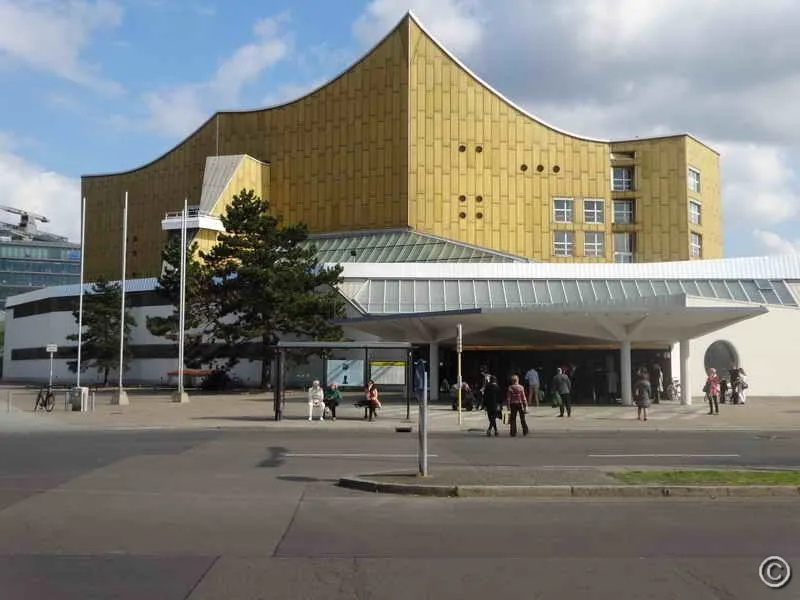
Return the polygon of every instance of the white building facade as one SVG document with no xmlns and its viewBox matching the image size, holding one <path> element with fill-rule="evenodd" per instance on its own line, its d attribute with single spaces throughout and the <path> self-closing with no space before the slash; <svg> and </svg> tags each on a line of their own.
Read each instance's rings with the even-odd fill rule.
<svg viewBox="0 0 800 600">
<path fill-rule="evenodd" d="M 663 360 L 669 377 L 681 380 L 685 403 L 700 396 L 707 367 L 746 369 L 751 396 L 800 396 L 800 379 L 790 375 L 794 372 L 794 342 L 800 329 L 800 256 L 777 256 L 666 263 L 628 264 L 564 264 L 517 262 L 443 262 L 345 263 L 340 292 L 347 302 L 349 315 L 342 322 L 346 339 L 410 342 L 419 347 L 431 365 L 431 394 L 436 400 L 440 380 L 447 363 L 440 358 L 454 350 L 457 324 L 463 325 L 465 355 L 480 353 L 482 361 L 502 352 L 532 352 L 540 359 L 556 352 L 605 352 L 607 366 L 618 380 L 621 400 L 630 400 L 631 376 L 638 360 Z M 66 366 L 76 353 L 75 343 L 66 339 L 78 330 L 72 312 L 77 306 L 79 286 L 60 286 L 8 298 L 3 378 L 12 382 L 47 382 L 49 370 L 48 343 L 60 346 L 54 361 L 54 383 L 72 385 L 76 377 Z M 177 345 L 149 333 L 145 325 L 147 316 L 165 316 L 173 310 L 158 298 L 155 278 L 127 281 L 128 305 L 137 322 L 130 344 L 132 357 L 125 384 L 163 385 L 169 382 L 168 373 L 177 369 Z M 232 373 L 245 385 L 258 385 L 261 369 L 259 361 L 242 361 Z M 94 383 L 98 377 L 92 371 L 82 376 L 83 384 Z M 400 357 L 388 355 L 374 358 L 389 364 Z M 300 372 L 295 383 L 305 383 L 305 379 Z"/>
</svg>

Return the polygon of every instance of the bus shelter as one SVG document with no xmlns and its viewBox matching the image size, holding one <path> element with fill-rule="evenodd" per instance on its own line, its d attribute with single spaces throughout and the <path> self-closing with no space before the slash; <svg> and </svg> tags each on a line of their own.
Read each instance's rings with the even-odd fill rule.
<svg viewBox="0 0 800 600">
<path fill-rule="evenodd" d="M 286 393 L 286 384 L 285 369 L 287 353 L 296 350 L 317 352 L 321 355 L 323 372 L 322 379 L 323 386 L 327 385 L 329 377 L 329 365 L 328 358 L 333 351 L 341 350 L 363 352 L 363 372 L 362 376 L 364 384 L 370 377 L 370 350 L 398 350 L 403 351 L 403 385 L 407 411 L 407 418 L 410 418 L 410 407 L 412 392 L 412 366 L 414 346 L 411 342 L 403 341 L 348 341 L 328 342 L 306 341 L 279 341 L 274 347 L 276 359 L 276 375 L 274 391 L 274 415 L 276 421 L 282 420 L 284 409 Z"/>
</svg>

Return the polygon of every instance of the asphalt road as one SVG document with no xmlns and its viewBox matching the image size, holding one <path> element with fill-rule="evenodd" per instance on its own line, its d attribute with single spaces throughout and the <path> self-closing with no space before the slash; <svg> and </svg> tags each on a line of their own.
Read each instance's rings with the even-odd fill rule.
<svg viewBox="0 0 800 600">
<path fill-rule="evenodd" d="M 800 578 L 778 592 L 765 587 L 757 577 L 758 564 L 769 555 L 781 555 L 800 570 L 800 512 L 797 499 L 727 500 L 432 499 L 371 495 L 338 488 L 332 483 L 341 474 L 415 467 L 415 435 L 386 433 L 343 434 L 319 429 L 293 432 L 144 432 L 19 434 L 0 437 L 0 598 L 102 599 L 317 598 L 484 598 L 488 596 L 537 598 L 664 598 L 721 599 L 800 597 Z M 431 442 L 431 468 L 446 464 L 554 465 L 617 464 L 735 464 L 796 466 L 800 441 L 798 433 L 670 433 L 554 434 L 512 439 L 459 434 L 435 436 Z"/>
</svg>

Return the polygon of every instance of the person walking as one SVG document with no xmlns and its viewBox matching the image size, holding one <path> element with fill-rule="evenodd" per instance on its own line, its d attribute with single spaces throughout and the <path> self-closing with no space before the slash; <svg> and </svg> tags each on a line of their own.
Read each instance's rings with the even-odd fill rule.
<svg viewBox="0 0 800 600">
<path fill-rule="evenodd" d="M 720 379 L 717 374 L 716 369 L 712 368 L 708 368 L 708 376 L 703 389 L 709 404 L 709 415 L 715 414 L 719 414 Z"/>
<path fill-rule="evenodd" d="M 377 417 L 377 409 L 381 406 L 378 389 L 374 381 L 370 380 L 368 383 L 366 395 L 367 397 L 368 421 L 374 421 Z"/>
<path fill-rule="evenodd" d="M 342 402 L 342 397 L 340 392 L 336 383 L 332 382 L 329 386 L 326 392 L 324 402 L 325 406 L 330 412 L 332 421 L 336 421 L 336 407 Z"/>
<path fill-rule="evenodd" d="M 324 420 L 324 391 L 320 385 L 319 380 L 314 380 L 308 391 L 308 420 L 312 422 L 314 409 L 319 408 L 320 412 L 319 419 L 320 421 Z"/>
<path fill-rule="evenodd" d="M 534 368 L 531 368 L 525 375 L 525 380 L 527 384 L 529 405 L 539 406 L 539 401 L 540 379 L 538 371 Z"/>
<path fill-rule="evenodd" d="M 489 380 L 483 388 L 483 400 L 489 424 L 486 435 L 491 436 L 493 431 L 495 436 L 499 436 L 497 425 L 497 417 L 502 418 L 502 405 L 501 390 L 494 375 L 489 375 Z"/>
<path fill-rule="evenodd" d="M 648 376 L 647 370 L 643 369 L 639 371 L 638 376 L 633 388 L 633 393 L 637 409 L 637 420 L 647 420 L 647 410 L 650 405 L 652 388 Z"/>
<path fill-rule="evenodd" d="M 519 384 L 519 378 L 516 374 L 511 377 L 511 384 L 508 388 L 506 394 L 506 404 L 509 410 L 510 432 L 511 437 L 515 437 L 517 433 L 517 416 L 519 416 L 523 436 L 527 436 L 529 432 L 525 417 L 527 402 L 525 388 Z"/>
<path fill-rule="evenodd" d="M 563 368 L 558 368 L 552 381 L 551 388 L 560 396 L 560 400 L 559 408 L 560 412 L 559 417 L 564 417 L 566 411 L 567 418 L 571 416 L 571 382 L 569 377 L 564 372 Z"/>
</svg>

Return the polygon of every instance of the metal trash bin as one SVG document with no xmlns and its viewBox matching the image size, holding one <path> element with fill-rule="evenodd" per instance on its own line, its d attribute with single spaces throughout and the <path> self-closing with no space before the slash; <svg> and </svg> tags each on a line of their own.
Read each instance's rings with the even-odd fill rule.
<svg viewBox="0 0 800 600">
<path fill-rule="evenodd" d="M 88 412 L 89 392 L 88 387 L 75 387 L 70 390 L 70 400 L 72 411 L 77 412 Z"/>
</svg>

